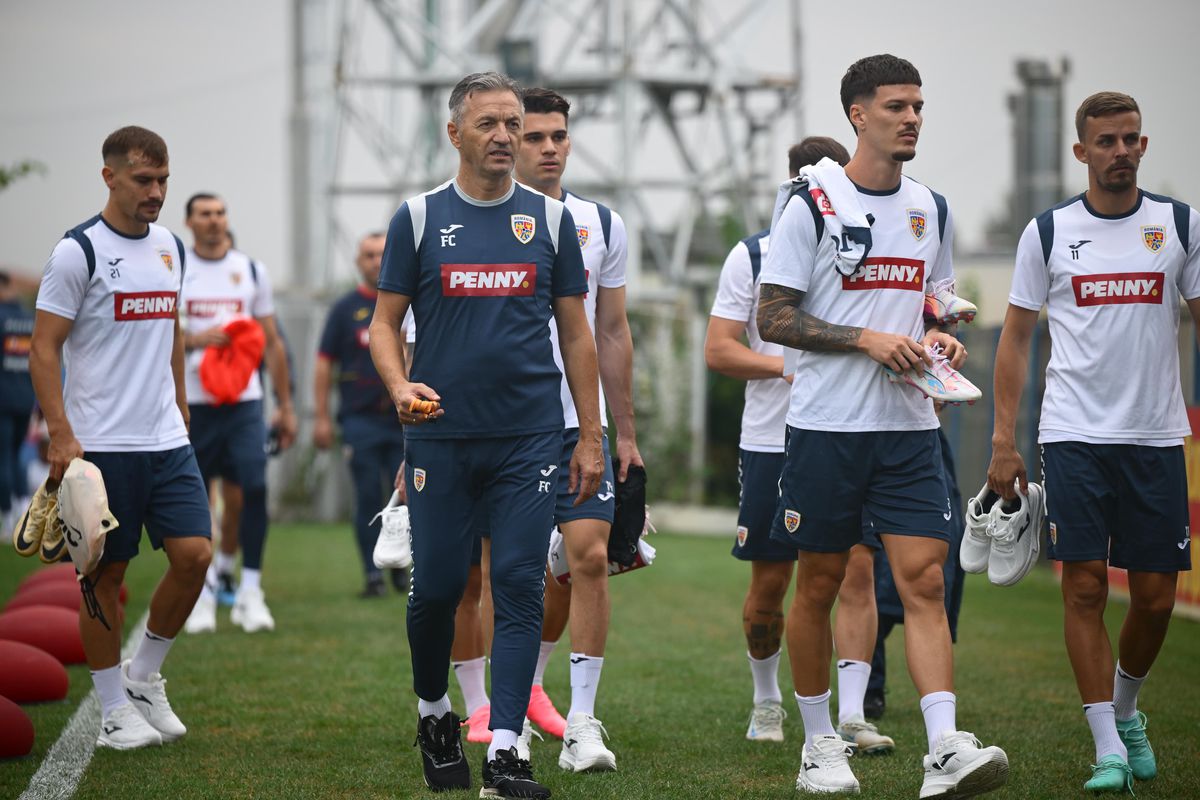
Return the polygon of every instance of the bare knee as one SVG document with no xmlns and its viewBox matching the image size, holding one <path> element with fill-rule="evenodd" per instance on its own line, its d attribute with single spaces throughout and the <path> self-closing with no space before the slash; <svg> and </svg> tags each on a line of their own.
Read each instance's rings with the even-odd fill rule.
<svg viewBox="0 0 1200 800">
<path fill-rule="evenodd" d="M 1167 593 L 1160 592 L 1151 595 L 1131 594 L 1130 601 L 1131 611 L 1142 615 L 1160 617 L 1169 617 L 1173 612 L 1176 596 L 1174 592 Z"/>
<path fill-rule="evenodd" d="M 874 594 L 874 582 L 873 555 L 869 553 L 865 554 L 854 553 L 849 562 L 839 591 L 838 600 L 844 606 L 873 606 L 875 601 Z"/>
<path fill-rule="evenodd" d="M 188 537 L 181 539 L 169 540 L 166 546 L 170 570 L 187 581 L 202 582 L 212 559 L 212 547 L 210 539 L 203 537 Z"/>
<path fill-rule="evenodd" d="M 832 609 L 845 576 L 846 568 L 845 558 L 839 561 L 828 557 L 813 557 L 815 554 L 802 554 L 797 577 L 797 585 L 794 602 L 817 608 L 824 608 L 827 612 Z"/>
<path fill-rule="evenodd" d="M 1062 592 L 1065 605 L 1069 610 L 1079 613 L 1097 614 L 1103 612 L 1107 602 L 1108 586 L 1106 573 L 1097 570 L 1077 569 L 1067 565 L 1064 569 L 1062 580 Z"/>
<path fill-rule="evenodd" d="M 944 578 L 941 564 L 934 562 L 926 565 L 905 576 L 903 580 L 898 579 L 897 584 L 906 606 L 910 605 L 925 606 L 944 604 L 945 591 Z"/>
<path fill-rule="evenodd" d="M 793 562 L 755 562 L 752 569 L 751 583 L 746 597 L 756 608 L 780 609 L 789 587 Z"/>
</svg>

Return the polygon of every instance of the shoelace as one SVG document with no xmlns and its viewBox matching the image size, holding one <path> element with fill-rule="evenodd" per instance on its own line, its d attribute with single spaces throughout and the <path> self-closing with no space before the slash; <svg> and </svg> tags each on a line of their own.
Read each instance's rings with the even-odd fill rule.
<svg viewBox="0 0 1200 800">
<path fill-rule="evenodd" d="M 846 759 L 854 755 L 856 746 L 837 737 L 830 737 L 816 739 L 808 749 L 809 756 L 822 768 L 844 764 Z"/>
<path fill-rule="evenodd" d="M 867 731 L 873 733 L 878 734 L 878 729 L 876 725 L 870 722 L 863 720 L 852 720 L 842 723 L 840 727 L 851 733 L 856 733 L 862 731 Z"/>
<path fill-rule="evenodd" d="M 493 762 L 496 766 L 493 772 L 498 776 L 502 776 L 512 780 L 534 781 L 531 762 L 513 754 L 516 748 L 508 751 L 498 751 Z"/>
<path fill-rule="evenodd" d="M 461 745 L 454 734 L 456 725 L 446 726 L 449 730 L 442 730 L 442 726 L 435 724 L 428 730 L 426 745 L 421 748 L 435 764 L 440 765 L 456 762 L 462 758 Z M 420 728 L 414 741 L 413 746 L 421 745 L 422 736 Z"/>
<path fill-rule="evenodd" d="M 756 706 L 752 713 L 752 720 L 756 723 L 765 723 L 782 724 L 783 720 L 787 718 L 787 712 L 780 706 L 764 705 L 762 706 Z"/>
<path fill-rule="evenodd" d="M 1129 744 L 1139 745 L 1148 744 L 1148 738 L 1146 734 L 1147 716 L 1140 710 L 1137 714 L 1138 726 L 1130 728 L 1125 731 L 1125 738 Z"/>
<path fill-rule="evenodd" d="M 1107 764 L 1092 764 L 1093 779 L 1100 770 L 1119 770 L 1124 773 L 1125 788 L 1132 796 L 1137 797 L 1132 788 L 1134 783 L 1132 772 L 1132 768 L 1126 763 L 1116 764 L 1111 763 Z"/>
<path fill-rule="evenodd" d="M 572 731 L 572 735 L 579 743 L 594 743 L 603 745 L 603 739 L 608 737 L 607 731 L 599 720 L 593 717 L 590 721 L 583 723 L 578 730 Z"/>
</svg>

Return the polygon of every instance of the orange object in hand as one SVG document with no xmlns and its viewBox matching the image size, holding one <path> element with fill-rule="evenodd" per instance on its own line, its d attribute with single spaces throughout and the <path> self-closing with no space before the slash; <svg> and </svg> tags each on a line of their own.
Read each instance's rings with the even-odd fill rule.
<svg viewBox="0 0 1200 800">
<path fill-rule="evenodd" d="M 423 400 L 415 397 L 410 403 L 409 412 L 414 414 L 419 413 L 428 415 L 434 413 L 440 406 L 439 402 L 432 400 Z"/>
</svg>

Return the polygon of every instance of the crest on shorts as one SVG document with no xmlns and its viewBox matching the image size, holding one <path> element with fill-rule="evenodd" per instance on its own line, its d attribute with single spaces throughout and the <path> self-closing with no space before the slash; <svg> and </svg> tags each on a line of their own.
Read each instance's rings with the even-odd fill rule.
<svg viewBox="0 0 1200 800">
<path fill-rule="evenodd" d="M 1057 525 L 1053 522 L 1049 522 L 1049 537 L 1052 545 L 1057 545 Z"/>
<path fill-rule="evenodd" d="M 161 259 L 168 271 L 173 271 L 173 260 L 172 256 L 169 252 L 160 250 L 159 253 Z"/>
<path fill-rule="evenodd" d="M 744 547 L 748 537 L 748 528 L 744 526 L 738 526 L 736 534 L 737 546 L 740 547 Z"/>
<path fill-rule="evenodd" d="M 907 210 L 911 232 L 915 239 L 920 241 L 926 233 L 926 228 L 927 219 L 925 211 L 921 209 L 913 209 L 911 208 Z"/>
<path fill-rule="evenodd" d="M 426 484 L 426 471 L 422 468 L 415 468 L 413 472 L 413 486 L 417 492 L 421 492 L 424 488 Z"/>
<path fill-rule="evenodd" d="M 1162 226 L 1142 226 L 1141 230 L 1144 244 L 1152 253 L 1156 253 L 1161 250 L 1165 242 L 1165 228 Z"/>
<path fill-rule="evenodd" d="M 802 518 L 800 513 L 791 509 L 785 509 L 784 520 L 785 527 L 789 533 L 795 533 L 799 526 Z"/>
<path fill-rule="evenodd" d="M 577 237 L 579 245 L 581 249 L 585 248 L 590 238 L 590 227 L 583 225 L 577 225 Z"/>
<path fill-rule="evenodd" d="M 517 240 L 523 244 L 529 243 L 535 235 L 535 219 L 531 216 L 523 214 L 513 214 L 511 217 L 511 225 L 512 231 Z"/>
</svg>

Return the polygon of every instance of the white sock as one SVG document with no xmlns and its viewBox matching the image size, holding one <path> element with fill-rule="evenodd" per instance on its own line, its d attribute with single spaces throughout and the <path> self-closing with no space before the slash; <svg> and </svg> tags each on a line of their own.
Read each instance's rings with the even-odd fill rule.
<svg viewBox="0 0 1200 800">
<path fill-rule="evenodd" d="M 488 704 L 489 700 L 486 690 L 485 676 L 486 670 L 486 657 L 481 656 L 477 658 L 468 660 L 451 662 L 455 676 L 462 692 L 468 718 L 479 708 Z"/>
<path fill-rule="evenodd" d="M 1131 676 L 1122 669 L 1118 660 L 1115 671 L 1113 703 L 1116 719 L 1122 721 L 1134 718 L 1137 714 L 1137 697 L 1140 689 L 1148 674 L 1141 677 Z"/>
<path fill-rule="evenodd" d="M 557 644 L 557 641 L 544 641 L 540 641 L 539 654 L 536 664 L 533 680 L 533 685 L 542 685 L 545 671 L 548 665 L 549 659 Z"/>
<path fill-rule="evenodd" d="M 801 715 L 806 738 L 806 744 L 811 744 L 815 736 L 822 735 L 837 735 L 831 720 L 829 708 L 829 701 L 832 693 L 828 690 L 820 695 L 807 697 L 795 694 Z"/>
<path fill-rule="evenodd" d="M 1114 706 L 1113 702 L 1101 702 L 1083 706 L 1084 712 L 1095 742 L 1096 764 L 1105 756 L 1115 754 L 1127 761 L 1128 757 L 1127 749 L 1120 739 L 1116 728 Z"/>
<path fill-rule="evenodd" d="M 571 704 L 567 715 L 569 719 L 573 714 L 582 713 L 594 716 L 595 700 L 604 658 L 571 652 L 570 659 Z"/>
<path fill-rule="evenodd" d="M 120 671 L 120 664 L 106 669 L 91 671 L 91 677 L 102 706 L 102 719 L 108 718 L 112 711 L 129 701 L 125 694 Z"/>
<path fill-rule="evenodd" d="M 129 676 L 131 680 L 139 682 L 148 681 L 153 674 L 160 672 L 163 662 L 175 639 L 162 637 L 146 629 L 141 641 L 131 661 L 129 668 Z"/>
<path fill-rule="evenodd" d="M 493 736 L 492 740 L 488 747 L 487 758 L 490 761 L 494 759 L 498 751 L 503 750 L 507 750 L 516 746 L 519 736 L 519 732 L 502 729 L 494 729 L 492 732 Z"/>
<path fill-rule="evenodd" d="M 837 665 L 838 698 L 839 714 L 839 725 L 851 719 L 864 719 L 863 704 L 872 666 L 867 662 L 851 660 L 838 660 Z"/>
<path fill-rule="evenodd" d="M 763 659 L 755 659 L 748 651 L 747 656 L 751 669 L 754 687 L 753 704 L 758 705 L 765 702 L 782 703 L 782 697 L 778 682 L 778 666 L 782 651 L 777 651 L 773 654 Z"/>
<path fill-rule="evenodd" d="M 451 704 L 448 695 L 444 694 L 441 698 L 435 701 L 427 701 L 418 697 L 418 713 L 421 718 L 432 716 L 439 718 L 451 711 Z"/>
<path fill-rule="evenodd" d="M 240 582 L 239 591 L 246 590 L 261 590 L 261 571 L 253 569 L 243 568 Z"/>
<path fill-rule="evenodd" d="M 227 554 L 219 550 L 214 555 L 212 566 L 217 574 L 224 574 L 233 575 L 236 559 L 236 554 Z"/>
<path fill-rule="evenodd" d="M 920 701 L 920 706 L 925 722 L 928 744 L 928 753 L 933 754 L 939 741 L 945 733 L 956 731 L 956 695 L 951 692 L 932 692 L 922 697 Z"/>
</svg>

